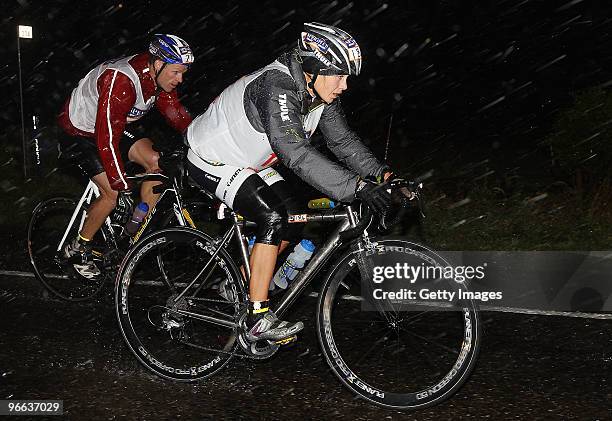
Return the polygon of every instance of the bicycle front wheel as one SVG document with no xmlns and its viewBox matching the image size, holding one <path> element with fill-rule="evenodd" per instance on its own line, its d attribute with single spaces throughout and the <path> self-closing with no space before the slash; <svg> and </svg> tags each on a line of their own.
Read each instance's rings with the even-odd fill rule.
<svg viewBox="0 0 612 421">
<path fill-rule="evenodd" d="M 232 357 L 237 346 L 238 321 L 241 313 L 241 304 L 246 298 L 239 271 L 230 256 L 208 235 L 190 228 L 176 227 L 161 230 L 151 234 L 138 242 L 125 256 L 117 276 L 115 291 L 116 312 L 120 328 L 127 345 L 141 363 L 151 371 L 162 377 L 179 381 L 196 381 L 212 375 L 222 368 Z"/>
<path fill-rule="evenodd" d="M 62 254 L 63 247 L 77 236 L 81 224 L 85 216 L 85 208 L 82 207 L 75 212 L 76 204 L 74 200 L 66 198 L 53 198 L 40 203 L 34 210 L 28 225 L 28 252 L 35 275 L 50 293 L 59 298 L 69 301 L 81 301 L 90 299 L 97 295 L 104 285 L 105 273 L 92 277 L 83 277 L 74 268 L 72 264 L 67 263 Z"/>
<path fill-rule="evenodd" d="M 378 405 L 398 409 L 409 409 L 429 406 L 439 403 L 457 391 L 470 374 L 476 361 L 481 339 L 481 324 L 477 305 L 471 300 L 456 300 L 451 303 L 444 302 L 411 303 L 410 310 L 394 308 L 392 303 L 386 303 L 385 308 L 363 308 L 365 296 L 373 291 L 362 282 L 358 251 L 348 250 L 331 271 L 322 288 L 319 300 L 317 316 L 317 331 L 324 355 L 333 371 L 352 392 Z M 375 244 L 377 253 L 408 253 L 429 265 L 449 265 L 437 254 L 428 248 L 403 240 L 389 240 L 378 240 Z M 445 288 L 456 288 L 457 284 L 450 281 Z M 466 291 L 468 286 L 464 284 L 460 287 Z"/>
</svg>

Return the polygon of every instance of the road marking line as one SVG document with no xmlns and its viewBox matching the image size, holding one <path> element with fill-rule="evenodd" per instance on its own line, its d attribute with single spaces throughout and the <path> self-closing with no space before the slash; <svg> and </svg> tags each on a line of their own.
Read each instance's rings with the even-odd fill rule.
<svg viewBox="0 0 612 421">
<path fill-rule="evenodd" d="M 481 306 L 481 311 L 491 311 L 508 313 L 525 314 L 551 316 L 556 316 L 578 318 L 606 320 L 612 320 L 612 314 L 597 313 L 574 312 L 545 310 L 527 309 L 512 307 L 490 306 Z M 0 275 L 27 277 L 31 278 L 35 277 L 34 273 L 21 271 L 0 270 Z M 347 295 L 343 295 L 342 300 L 363 301 L 362 297 Z M 143 284 L 148 285 L 161 285 L 161 282 L 151 281 L 144 281 Z M 312 292 L 307 296 L 316 298 L 320 295 L 316 292 Z M 176 286 L 185 286 L 188 284 L 180 283 Z M 56 276 L 53 276 L 59 278 L 62 276 Z"/>
</svg>

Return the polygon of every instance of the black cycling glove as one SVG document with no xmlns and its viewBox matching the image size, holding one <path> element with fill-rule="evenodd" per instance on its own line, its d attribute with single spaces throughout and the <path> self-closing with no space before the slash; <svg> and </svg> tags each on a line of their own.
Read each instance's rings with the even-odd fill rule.
<svg viewBox="0 0 612 421">
<path fill-rule="evenodd" d="M 378 184 L 367 179 L 360 179 L 357 184 L 356 191 L 356 197 L 363 201 L 370 209 L 379 214 L 383 214 L 390 205 L 391 203 L 391 195 L 387 190 L 384 185 Z"/>
</svg>

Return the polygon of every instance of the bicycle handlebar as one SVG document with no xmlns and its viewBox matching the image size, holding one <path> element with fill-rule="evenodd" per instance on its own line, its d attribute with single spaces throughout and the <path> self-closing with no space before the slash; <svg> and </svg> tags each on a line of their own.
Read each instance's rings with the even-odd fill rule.
<svg viewBox="0 0 612 421">
<path fill-rule="evenodd" d="M 423 217 L 424 217 L 421 194 L 422 184 L 417 182 L 401 180 L 396 179 L 384 184 L 386 189 L 388 186 L 392 192 L 400 193 L 401 201 L 395 204 L 400 206 L 400 212 L 388 221 L 389 215 L 385 214 L 380 216 L 380 228 L 386 229 L 390 226 L 398 222 L 403 217 L 405 210 L 409 207 L 412 200 L 416 200 L 417 206 Z M 362 213 L 361 218 L 356 226 L 340 233 L 340 239 L 344 242 L 350 241 L 360 236 L 371 223 L 373 216 L 372 211 L 362 202 Z"/>
<path fill-rule="evenodd" d="M 361 209 L 362 209 L 362 214 L 360 220 L 355 227 L 342 231 L 339 235 L 342 242 L 347 242 L 352 240 L 360 236 L 370 224 L 373 216 L 371 210 L 367 206 L 363 205 Z"/>
</svg>

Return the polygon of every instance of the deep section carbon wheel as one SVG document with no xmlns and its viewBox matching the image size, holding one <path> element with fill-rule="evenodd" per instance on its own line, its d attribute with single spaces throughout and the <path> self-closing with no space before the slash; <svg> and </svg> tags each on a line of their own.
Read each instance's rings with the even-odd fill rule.
<svg viewBox="0 0 612 421">
<path fill-rule="evenodd" d="M 176 227 L 157 231 L 138 242 L 126 255 L 117 276 L 115 291 L 116 312 L 122 333 L 127 345 L 141 363 L 157 375 L 179 381 L 196 381 L 212 375 L 222 368 L 235 354 L 241 303 L 245 298 L 240 272 L 224 249 L 218 250 L 218 244 L 208 235 L 190 228 Z"/>
<path fill-rule="evenodd" d="M 437 404 L 455 393 L 466 380 L 475 365 L 481 339 L 480 315 L 474 301 L 455 298 L 451 301 L 435 300 L 411 302 L 409 308 L 401 308 L 392 302 L 387 302 L 379 308 L 363 308 L 365 296 L 372 293 L 372 289 L 363 286 L 358 251 L 348 250 L 332 269 L 321 290 L 317 315 L 317 332 L 326 359 L 333 371 L 352 392 L 378 405 L 398 409 L 418 408 Z M 408 253 L 411 258 L 429 265 L 447 265 L 443 258 L 428 248 L 403 240 L 381 240 L 375 243 L 377 253 Z M 435 283 L 439 289 L 456 290 L 460 288 L 467 291 L 468 285 L 438 279 Z"/>
</svg>

